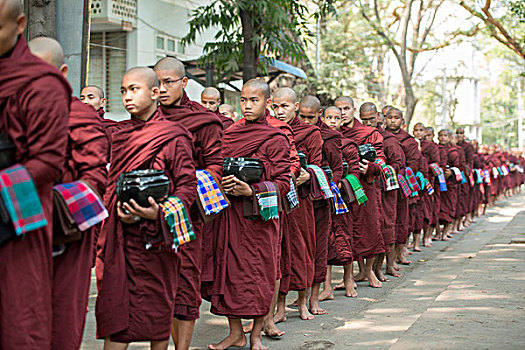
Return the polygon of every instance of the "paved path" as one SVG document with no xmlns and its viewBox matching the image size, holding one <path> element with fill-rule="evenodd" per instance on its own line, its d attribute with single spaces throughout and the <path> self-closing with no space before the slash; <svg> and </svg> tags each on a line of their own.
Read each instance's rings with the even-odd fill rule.
<svg viewBox="0 0 525 350">
<path fill-rule="evenodd" d="M 272 349 L 388 349 L 525 349 L 525 196 L 521 195 L 500 202 L 497 206 L 488 210 L 488 216 L 449 242 L 434 242 L 434 246 L 412 256 L 413 265 L 403 270 L 403 276 L 383 285 L 381 289 L 370 288 L 359 282 L 358 297 L 353 299 L 344 297 L 343 292 L 336 292 L 336 300 L 321 303 L 329 311 L 327 316 L 317 316 L 313 321 L 302 321 L 293 309 L 289 309 L 288 321 L 278 326 L 287 333 L 282 339 L 276 340 L 265 337 L 262 341 Z M 207 344 L 222 339 L 227 333 L 227 320 L 209 314 L 209 304 L 203 303 L 200 319 L 197 324 L 192 349 L 203 349 Z M 102 349 L 102 342 L 94 339 L 94 303 L 96 291 L 92 285 L 90 308 L 82 349 Z M 131 345 L 130 349 L 147 349 L 148 343 Z M 342 270 L 338 268 L 334 278 L 340 278 Z M 290 301 L 296 296 L 291 292 Z"/>
</svg>

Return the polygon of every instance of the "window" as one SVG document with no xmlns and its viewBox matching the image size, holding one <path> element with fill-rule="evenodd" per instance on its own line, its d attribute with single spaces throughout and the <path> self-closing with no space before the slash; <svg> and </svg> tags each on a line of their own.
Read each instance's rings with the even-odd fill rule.
<svg viewBox="0 0 525 350">
<path fill-rule="evenodd" d="M 175 41 L 171 39 L 168 39 L 167 42 L 167 50 L 171 52 L 174 52 L 175 50 Z"/>
<path fill-rule="evenodd" d="M 185 54 L 185 49 L 184 45 L 180 42 L 178 44 L 178 53 L 181 54 Z"/>
<path fill-rule="evenodd" d="M 160 36 L 157 36 L 157 41 L 156 48 L 159 49 L 163 50 L 164 48 L 164 38 Z"/>
<path fill-rule="evenodd" d="M 156 56 L 162 56 L 160 57 L 171 56 L 175 56 L 178 54 L 185 54 L 185 49 L 183 45 L 181 45 L 180 40 L 174 37 L 164 34 L 156 34 Z"/>
</svg>

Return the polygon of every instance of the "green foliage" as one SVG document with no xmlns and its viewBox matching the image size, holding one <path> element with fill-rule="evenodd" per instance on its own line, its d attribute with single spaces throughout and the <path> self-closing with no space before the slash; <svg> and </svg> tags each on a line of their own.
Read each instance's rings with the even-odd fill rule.
<svg viewBox="0 0 525 350">
<path fill-rule="evenodd" d="M 525 1 L 523 0 L 518 0 L 516 1 L 511 1 L 509 5 L 510 11 L 516 16 L 520 23 L 525 23 Z"/>
</svg>

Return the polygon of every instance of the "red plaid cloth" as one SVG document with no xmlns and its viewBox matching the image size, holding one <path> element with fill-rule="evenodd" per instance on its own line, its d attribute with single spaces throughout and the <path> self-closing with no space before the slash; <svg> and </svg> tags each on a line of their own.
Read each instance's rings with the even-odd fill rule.
<svg viewBox="0 0 525 350">
<path fill-rule="evenodd" d="M 404 196 L 407 197 L 411 196 L 412 192 L 412 191 L 407 183 L 405 179 L 402 175 L 398 175 L 398 178 L 399 184 Z"/>
<path fill-rule="evenodd" d="M 406 179 L 412 191 L 417 193 L 417 191 L 421 190 L 421 189 L 417 180 L 417 178 L 414 173 L 412 169 L 410 167 L 406 167 Z"/>
</svg>

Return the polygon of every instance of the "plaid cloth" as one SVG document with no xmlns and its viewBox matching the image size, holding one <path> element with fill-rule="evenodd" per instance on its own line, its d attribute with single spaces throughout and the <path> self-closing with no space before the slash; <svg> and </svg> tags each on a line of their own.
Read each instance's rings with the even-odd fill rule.
<svg viewBox="0 0 525 350">
<path fill-rule="evenodd" d="M 346 176 L 346 178 L 350 184 L 354 192 L 354 194 L 359 205 L 360 205 L 364 203 L 369 200 L 368 199 L 364 190 L 359 180 L 355 175 L 351 174 L 350 174 Z"/>
<path fill-rule="evenodd" d="M 84 231 L 93 226 L 101 222 L 108 217 L 108 213 L 104 205 L 98 195 L 82 181 L 77 181 L 68 183 L 56 185 L 53 188 L 63 199 L 72 215 L 80 231 Z"/>
<path fill-rule="evenodd" d="M 296 190 L 295 185 L 292 178 L 290 180 L 290 190 L 286 195 L 286 197 L 290 206 L 290 209 L 293 209 L 299 206 L 299 202 L 298 195 Z"/>
<path fill-rule="evenodd" d="M 483 173 L 483 178 L 485 183 L 490 184 L 491 182 L 491 178 L 489 170 L 484 170 Z"/>
<path fill-rule="evenodd" d="M 259 205 L 260 214 L 263 220 L 266 221 L 279 218 L 279 210 L 277 190 L 275 184 L 269 181 L 265 181 L 261 183 L 257 183 L 252 185 L 255 190 L 255 194 Z"/>
<path fill-rule="evenodd" d="M 440 187 L 440 191 L 443 192 L 447 191 L 446 179 L 445 178 L 443 170 L 437 163 L 432 163 L 431 162 L 430 167 L 434 173 L 438 178 L 438 180 Z"/>
<path fill-rule="evenodd" d="M 497 167 L 493 168 L 493 170 L 494 178 L 498 178 L 497 177 L 502 175 L 502 172 L 500 167 Z"/>
<path fill-rule="evenodd" d="M 507 176 L 509 174 L 509 170 L 507 166 L 505 165 L 504 164 L 501 168 L 504 176 Z"/>
<path fill-rule="evenodd" d="M 323 194 L 323 198 L 326 199 L 333 198 L 333 194 L 331 190 L 326 177 L 322 169 L 319 167 L 315 165 L 308 165 L 308 169 L 312 169 L 320 186 L 321 190 Z"/>
<path fill-rule="evenodd" d="M 466 175 L 465 175 L 464 171 L 459 172 L 461 173 L 461 178 L 462 176 L 461 183 L 462 184 L 467 183 Z"/>
<path fill-rule="evenodd" d="M 34 183 L 29 173 L 25 167 L 19 164 L 17 164 L 0 171 L 0 191 L 1 197 L 14 227 L 15 233 L 19 236 L 47 225 L 47 221 L 44 215 L 43 209 Z"/>
<path fill-rule="evenodd" d="M 389 191 L 397 189 L 400 187 L 399 183 L 398 178 L 393 167 L 389 165 L 387 165 L 384 170 L 384 171 L 386 178 L 386 190 Z"/>
<path fill-rule="evenodd" d="M 412 191 L 405 179 L 406 178 L 401 175 L 398 175 L 398 179 L 400 186 L 401 189 L 405 197 L 409 197 L 412 195 Z"/>
<path fill-rule="evenodd" d="M 455 178 L 457 183 L 462 183 L 463 179 L 463 177 L 460 170 L 456 167 L 451 167 L 450 170 L 453 171 Z"/>
<path fill-rule="evenodd" d="M 432 186 L 428 180 L 424 176 L 421 172 L 417 172 L 416 175 L 416 176 L 420 183 L 420 185 L 422 189 L 426 189 L 428 194 L 431 195 L 434 193 L 434 190 Z"/>
<path fill-rule="evenodd" d="M 337 185 L 332 181 L 330 184 L 334 197 L 335 214 L 338 215 L 346 213 L 350 212 L 349 211 L 346 205 L 343 200 L 340 192 Z"/>
<path fill-rule="evenodd" d="M 186 209 L 182 201 L 178 197 L 171 196 L 159 204 L 163 212 L 165 220 L 173 236 L 174 249 L 176 250 L 179 246 L 194 240 L 196 239 L 196 237 L 193 229 Z"/>
<path fill-rule="evenodd" d="M 223 210 L 228 207 L 228 203 L 214 178 L 208 171 L 204 170 L 196 170 L 197 182 L 197 189 L 198 197 L 207 216 L 220 213 Z"/>
<path fill-rule="evenodd" d="M 476 184 L 482 184 L 484 179 L 483 175 L 483 171 L 480 169 L 474 169 L 476 175 L 475 180 Z"/>
<path fill-rule="evenodd" d="M 413 171 L 410 167 L 406 167 L 406 174 L 405 176 L 408 184 L 412 192 L 410 196 L 415 197 L 419 194 L 417 192 L 421 189 L 418 182 L 416 177 Z"/>
</svg>

